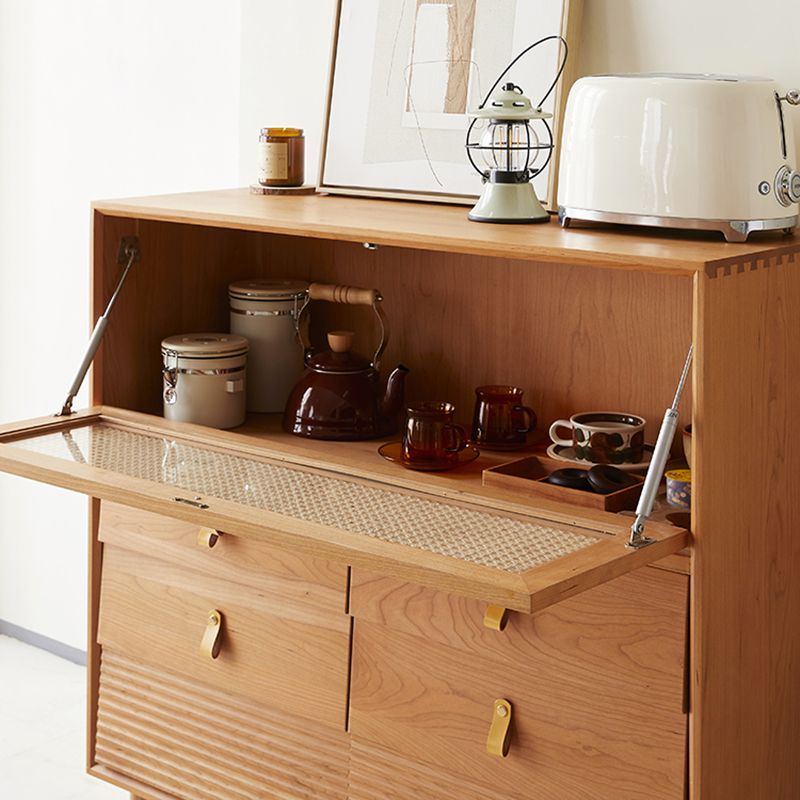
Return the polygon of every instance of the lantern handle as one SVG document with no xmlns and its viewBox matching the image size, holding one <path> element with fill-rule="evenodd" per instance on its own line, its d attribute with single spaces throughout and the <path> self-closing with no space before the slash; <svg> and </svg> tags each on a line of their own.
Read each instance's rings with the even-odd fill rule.
<svg viewBox="0 0 800 800">
<path fill-rule="evenodd" d="M 554 79 L 537 106 L 540 110 L 555 88 L 564 71 L 569 53 L 569 47 L 565 38 L 559 35 L 551 35 L 538 40 L 521 51 L 506 67 L 498 77 L 478 107 L 480 109 L 484 108 L 494 91 L 512 67 L 524 56 L 539 45 L 552 40 L 559 40 L 563 45 L 564 53 L 558 70 Z M 466 148 L 468 158 L 474 169 L 484 177 L 488 174 L 475 163 L 469 147 Z M 478 118 L 474 117 L 471 121 L 466 133 L 466 143 L 469 144 L 471 135 Z M 548 164 L 552 156 L 552 147 L 546 161 L 532 176 L 540 173 Z M 552 145 L 553 135 L 549 125 L 544 121 L 547 128 Z"/>
<path fill-rule="evenodd" d="M 564 54 L 561 63 L 554 79 L 547 91 L 540 101 L 537 107 L 541 108 L 555 88 L 565 68 L 569 50 L 567 41 L 561 35 L 550 35 L 535 42 L 524 49 L 510 62 L 496 80 L 481 103 L 478 108 L 483 109 L 494 91 L 512 67 L 524 56 L 539 45 L 551 40 L 559 40 L 563 44 Z"/>
<path fill-rule="evenodd" d="M 541 120 L 548 132 L 550 145 L 547 152 L 547 156 L 543 164 L 537 169 L 535 171 L 531 170 L 533 178 L 534 177 L 539 174 L 547 167 L 551 160 L 554 148 L 554 138 L 552 129 L 545 118 Z"/>
</svg>

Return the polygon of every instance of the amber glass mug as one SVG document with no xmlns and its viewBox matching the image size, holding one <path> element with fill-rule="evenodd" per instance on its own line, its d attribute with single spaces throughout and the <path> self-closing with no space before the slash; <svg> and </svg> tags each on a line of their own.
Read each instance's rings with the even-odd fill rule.
<svg viewBox="0 0 800 800">
<path fill-rule="evenodd" d="M 529 407 L 522 404 L 523 390 L 519 387 L 503 385 L 489 385 L 477 387 L 472 429 L 472 441 L 485 449 L 512 450 L 524 447 L 527 441 L 527 434 L 535 429 L 537 422 L 536 413 Z"/>
<path fill-rule="evenodd" d="M 402 442 L 402 461 L 412 467 L 420 469 L 445 469 L 459 462 L 459 453 L 467 446 L 467 433 L 461 426 L 454 423 L 455 408 L 451 403 L 436 401 L 423 401 L 409 406 L 407 410 L 407 419 Z"/>
</svg>

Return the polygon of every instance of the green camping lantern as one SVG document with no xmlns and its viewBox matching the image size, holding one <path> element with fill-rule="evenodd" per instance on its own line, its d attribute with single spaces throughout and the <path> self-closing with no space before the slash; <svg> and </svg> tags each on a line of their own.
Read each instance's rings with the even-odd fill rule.
<svg viewBox="0 0 800 800">
<path fill-rule="evenodd" d="M 468 130 L 466 145 L 469 160 L 483 178 L 483 189 L 480 199 L 468 215 L 472 221 L 503 223 L 543 223 L 549 221 L 549 215 L 537 197 L 531 180 L 548 165 L 553 149 L 552 129 L 546 121 L 553 115 L 533 106 L 519 86 L 509 82 L 491 94 L 481 106 L 471 114 L 474 118 Z M 540 120 L 547 137 L 543 143 L 531 123 Z M 477 124 L 483 120 L 482 128 Z M 481 131 L 478 138 L 476 129 Z"/>
</svg>

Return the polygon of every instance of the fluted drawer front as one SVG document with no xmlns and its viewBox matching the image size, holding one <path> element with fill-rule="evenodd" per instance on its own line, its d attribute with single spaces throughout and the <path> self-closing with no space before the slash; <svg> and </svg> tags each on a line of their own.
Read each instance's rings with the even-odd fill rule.
<svg viewBox="0 0 800 800">
<path fill-rule="evenodd" d="M 95 761 L 100 765 L 181 800 L 346 800 L 349 741 L 344 730 L 338 731 L 231 695 L 105 649 L 101 661 Z"/>
</svg>

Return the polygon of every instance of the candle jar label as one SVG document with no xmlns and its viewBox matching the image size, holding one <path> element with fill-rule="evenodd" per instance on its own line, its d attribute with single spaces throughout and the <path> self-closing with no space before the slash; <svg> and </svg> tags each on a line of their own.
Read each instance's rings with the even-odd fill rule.
<svg viewBox="0 0 800 800">
<path fill-rule="evenodd" d="M 288 144 L 283 142 L 259 142 L 259 171 L 258 178 L 261 183 L 277 180 L 287 180 L 289 176 L 289 163 Z"/>
</svg>

